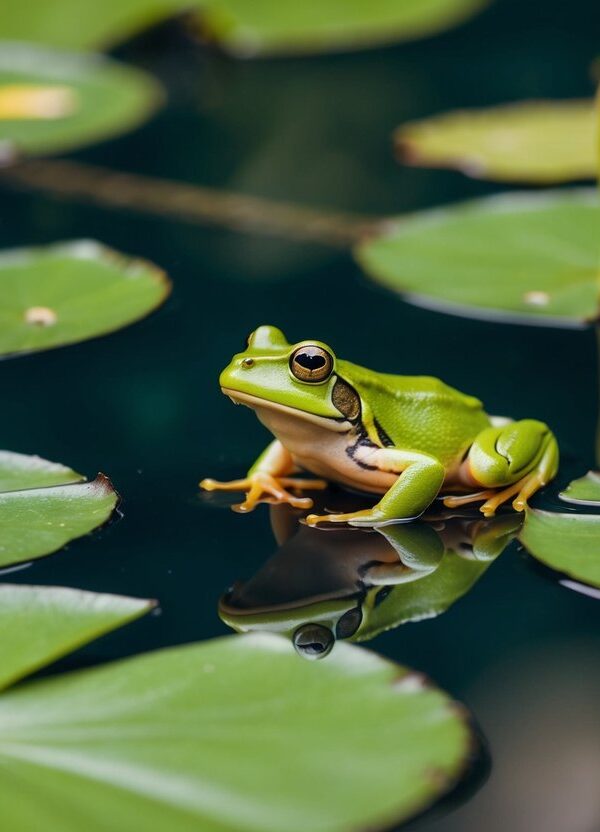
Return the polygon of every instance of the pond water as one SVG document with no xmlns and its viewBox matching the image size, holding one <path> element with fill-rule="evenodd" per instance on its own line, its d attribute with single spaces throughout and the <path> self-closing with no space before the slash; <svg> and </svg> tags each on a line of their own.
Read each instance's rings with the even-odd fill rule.
<svg viewBox="0 0 600 832">
<path fill-rule="evenodd" d="M 242 474 L 269 438 L 250 411 L 233 406 L 218 390 L 217 374 L 257 324 L 275 323 L 292 339 L 323 338 L 344 358 L 382 371 L 434 375 L 482 399 L 490 412 L 543 419 L 555 430 L 571 473 L 582 474 L 593 461 L 597 393 L 594 333 L 483 323 L 414 308 L 367 281 L 344 248 L 200 225 L 4 190 L 0 191 L 0 243 L 7 247 L 88 236 L 161 265 L 174 280 L 174 294 L 156 315 L 120 333 L 73 347 L 2 362 L 2 447 L 61 461 L 92 477 L 99 469 L 109 474 L 122 497 L 122 517 L 93 536 L 76 541 L 66 550 L 4 577 L 13 582 L 51 584 L 159 598 L 159 612 L 89 646 L 58 666 L 89 663 L 230 632 L 218 615 L 218 599 L 235 580 L 251 578 L 276 548 L 265 505 L 247 517 L 232 514 L 223 501 L 202 499 L 196 487 L 202 475 L 226 479 Z M 455 173 L 402 168 L 393 160 L 390 132 L 403 121 L 448 109 L 522 98 L 587 96 L 591 94 L 590 63 L 597 56 L 600 16 L 595 2 L 550 0 L 542 6 L 503 0 L 461 29 L 419 43 L 363 53 L 305 59 L 235 62 L 193 46 L 170 25 L 120 50 L 119 55 L 161 77 L 169 92 L 169 104 L 151 123 L 134 134 L 77 155 L 82 160 L 119 169 L 329 209 L 376 215 L 400 213 L 502 190 Z M 418 828 L 451 832 L 546 829 L 588 832 L 600 825 L 599 602 L 567 589 L 533 563 L 513 542 L 485 571 L 471 591 L 442 616 L 383 632 L 368 646 L 427 674 L 473 710 L 490 744 L 493 766 L 487 785 L 448 819 L 424 818 Z"/>
</svg>

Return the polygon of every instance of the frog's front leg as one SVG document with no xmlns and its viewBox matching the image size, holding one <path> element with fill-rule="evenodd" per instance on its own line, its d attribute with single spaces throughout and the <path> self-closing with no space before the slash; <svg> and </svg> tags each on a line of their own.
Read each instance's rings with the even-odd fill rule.
<svg viewBox="0 0 600 832">
<path fill-rule="evenodd" d="M 469 495 L 445 497 L 444 503 L 449 509 L 472 502 L 484 501 L 480 509 L 484 516 L 492 517 L 499 506 L 513 497 L 512 507 L 517 511 L 524 511 L 529 498 L 554 478 L 558 470 L 559 454 L 557 442 L 549 427 L 540 421 L 527 419 L 501 426 L 487 428 L 479 434 L 470 449 L 465 463 L 467 476 L 473 483 L 486 489 Z"/>
<path fill-rule="evenodd" d="M 306 518 L 307 525 L 316 525 L 320 522 L 347 523 L 354 526 L 374 527 L 393 522 L 412 520 L 420 516 L 436 497 L 444 481 L 445 469 L 441 462 L 434 457 L 420 452 L 393 448 L 374 448 L 366 446 L 355 453 L 355 459 L 366 467 L 376 468 L 381 471 L 400 474 L 397 479 L 377 504 L 371 509 L 344 514 L 310 515 Z"/>
<path fill-rule="evenodd" d="M 305 497 L 298 497 L 289 492 L 289 488 L 303 490 L 320 490 L 327 487 L 327 482 L 319 479 L 306 479 L 288 476 L 294 471 L 295 467 L 291 454 L 287 450 L 277 439 L 268 445 L 249 470 L 245 478 L 222 483 L 212 479 L 205 479 L 200 482 L 200 487 L 208 491 L 246 491 L 246 499 L 240 504 L 233 507 L 237 512 L 250 512 L 261 502 L 287 503 L 296 508 L 305 509 L 311 508 L 313 504 L 312 499 Z"/>
</svg>

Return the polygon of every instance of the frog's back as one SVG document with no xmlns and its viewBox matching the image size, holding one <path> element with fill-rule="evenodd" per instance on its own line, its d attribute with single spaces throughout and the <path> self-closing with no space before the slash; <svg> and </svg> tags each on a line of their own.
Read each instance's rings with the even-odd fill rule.
<svg viewBox="0 0 600 832">
<path fill-rule="evenodd" d="M 343 361 L 338 361 L 338 374 L 356 389 L 365 405 L 365 418 L 374 420 L 383 439 L 398 447 L 409 448 L 433 454 L 447 465 L 451 465 L 469 446 L 480 431 L 490 424 L 481 402 L 477 398 L 463 393 L 434 377 L 424 376 L 405 376 L 375 372 Z"/>
</svg>

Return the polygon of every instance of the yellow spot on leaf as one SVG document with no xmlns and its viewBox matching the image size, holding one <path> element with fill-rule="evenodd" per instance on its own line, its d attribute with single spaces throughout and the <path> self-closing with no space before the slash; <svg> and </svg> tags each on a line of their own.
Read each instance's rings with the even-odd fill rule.
<svg viewBox="0 0 600 832">
<path fill-rule="evenodd" d="M 71 88 L 63 85 L 10 84 L 0 85 L 0 120 L 23 119 L 32 119 L 49 120 L 63 118 L 71 114 L 75 111 L 77 104 L 76 94 Z"/>
</svg>

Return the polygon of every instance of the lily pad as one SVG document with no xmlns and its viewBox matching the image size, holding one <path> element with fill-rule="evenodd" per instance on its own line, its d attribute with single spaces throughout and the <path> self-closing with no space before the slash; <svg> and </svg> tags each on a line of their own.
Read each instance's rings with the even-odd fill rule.
<svg viewBox="0 0 600 832">
<path fill-rule="evenodd" d="M 530 554 L 545 565 L 574 579 L 594 587 L 600 587 L 600 514 L 557 513 L 538 510 L 529 510 L 519 536 L 521 542 Z"/>
<path fill-rule="evenodd" d="M 116 330 L 145 316 L 162 303 L 170 292 L 170 282 L 163 272 L 148 262 L 128 258 L 93 241 L 78 241 L 46 247 L 0 251 L 0 356 L 47 349 L 84 340 Z"/>
<path fill-rule="evenodd" d="M 148 654 L 95 669 L 76 672 L 22 685 L 0 697 L 0 794 L 4 822 L 11 832 L 30 832 L 33 807 L 14 783 L 35 783 L 35 812 L 43 806 L 45 832 L 78 832 L 87 825 L 100 832 L 124 828 L 168 829 L 172 832 L 306 831 L 333 832 L 362 828 L 386 828 L 417 813 L 450 788 L 461 775 L 472 749 L 472 736 L 462 711 L 443 693 L 427 684 L 422 678 L 357 647 L 340 645 L 328 663 L 303 663 L 282 638 L 266 634 L 229 637 Z"/>
<path fill-rule="evenodd" d="M 0 567 L 4 568 L 13 564 L 38 558 L 60 549 L 71 540 L 88 533 L 109 519 L 118 501 L 118 496 L 107 477 L 100 475 L 92 482 L 82 482 L 82 476 L 64 466 L 31 456 L 2 451 L 0 455 Z"/>
<path fill-rule="evenodd" d="M 490 319 L 572 327 L 597 319 L 598 302 L 600 203 L 594 189 L 567 190 L 494 196 L 411 215 L 388 224 L 380 236 L 365 240 L 356 250 L 357 260 L 375 280 L 404 295 L 409 302 L 450 313 Z"/>
<path fill-rule="evenodd" d="M 600 472 L 594 471 L 589 471 L 585 476 L 571 482 L 564 491 L 558 495 L 563 501 L 571 503 L 593 506 L 600 506 Z"/>
<path fill-rule="evenodd" d="M 25 3 L 15 0 L 4 0 L 0 9 L 0 30 L 5 38 L 40 42 L 60 47 L 94 49 L 117 43 L 148 27 L 183 11 L 196 11 L 199 27 L 203 34 L 222 43 L 233 52 L 243 55 L 278 52 L 317 52 L 325 50 L 354 48 L 404 40 L 425 36 L 459 23 L 487 5 L 488 0 L 373 0 L 369 3 L 357 0 L 311 0 L 301 3 L 282 3 L 275 0 L 140 0 L 105 0 L 101 3 L 81 3 L 76 0 L 29 0 Z"/>
<path fill-rule="evenodd" d="M 7 163 L 17 155 L 50 154 L 78 148 L 125 132 L 143 123 L 162 101 L 162 92 L 158 83 L 146 74 L 102 56 L 65 53 L 29 44 L 0 42 L 0 163 Z M 30 18 L 33 14 L 28 5 L 21 3 L 20 7 Z M 46 3 L 45 7 L 51 13 L 54 4 Z"/>
<path fill-rule="evenodd" d="M 374 0 L 367 2 L 359 0 L 306 0 L 300 3 L 283 3 L 276 0 L 208 0 L 200 11 L 202 30 L 235 54 L 241 55 L 307 53 L 350 49 L 423 37 L 457 24 L 478 11 L 487 4 L 485 0 Z"/>
<path fill-rule="evenodd" d="M 593 101 L 543 101 L 523 102 L 476 110 L 455 111 L 404 125 L 396 131 L 395 140 L 403 162 L 419 166 L 456 168 L 469 176 L 499 181 L 547 184 L 596 178 L 598 161 L 597 140 L 597 113 Z"/>
<path fill-rule="evenodd" d="M 0 584 L 0 640 L 2 644 L 2 661 L 0 665 L 0 688 L 5 688 L 25 676 L 67 654 L 98 637 L 140 616 L 153 606 L 153 601 L 106 594 L 100 594 L 62 587 L 48 587 Z"/>
</svg>

